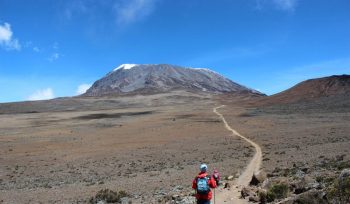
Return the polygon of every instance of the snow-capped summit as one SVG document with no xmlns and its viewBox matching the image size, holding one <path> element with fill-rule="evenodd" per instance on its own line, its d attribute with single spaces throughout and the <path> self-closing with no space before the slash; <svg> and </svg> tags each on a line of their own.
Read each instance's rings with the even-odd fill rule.
<svg viewBox="0 0 350 204">
<path fill-rule="evenodd" d="M 254 90 L 250 89 L 238 84 L 207 68 L 186 68 L 178 66 L 165 64 L 122 64 L 104 77 L 94 83 L 90 89 L 83 95 L 88 96 L 99 96 L 115 94 L 136 93 L 152 93 L 165 92 L 175 90 L 181 90 L 196 91 L 214 93 L 245 93 L 259 95 L 260 93 Z"/>
<path fill-rule="evenodd" d="M 123 64 L 119 66 L 112 71 L 115 71 L 119 69 L 130 69 L 138 65 L 139 64 Z"/>
</svg>

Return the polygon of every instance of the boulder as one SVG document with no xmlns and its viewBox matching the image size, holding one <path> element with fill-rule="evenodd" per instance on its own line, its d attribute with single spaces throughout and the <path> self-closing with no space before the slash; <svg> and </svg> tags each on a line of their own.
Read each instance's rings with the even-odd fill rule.
<svg viewBox="0 0 350 204">
<path fill-rule="evenodd" d="M 247 197 L 252 197 L 257 196 L 253 188 L 249 187 L 243 187 L 241 191 L 241 197 L 245 199 Z"/>
<path fill-rule="evenodd" d="M 262 184 L 261 187 L 264 189 L 269 189 L 271 186 L 272 185 L 270 179 L 267 178 Z"/>
<path fill-rule="evenodd" d="M 350 169 L 345 169 L 343 170 L 342 170 L 338 178 L 339 186 L 340 190 L 341 189 L 349 187 L 346 185 L 348 185 L 347 180 L 349 180 L 350 178 Z"/>
<path fill-rule="evenodd" d="M 196 202 L 196 201 L 195 197 L 191 196 L 187 196 L 180 199 L 181 200 L 176 200 L 175 203 L 178 204 L 192 204 Z"/>
<path fill-rule="evenodd" d="M 267 203 L 267 191 L 264 189 L 259 189 L 257 193 L 259 198 L 260 203 L 263 204 Z"/>
<path fill-rule="evenodd" d="M 307 189 L 322 189 L 322 185 L 319 183 L 315 181 L 314 182 L 308 183 L 306 186 Z"/>
<path fill-rule="evenodd" d="M 261 170 L 253 174 L 252 178 L 250 182 L 250 185 L 255 185 L 255 186 L 259 184 L 264 182 L 265 179 L 266 181 L 267 175 L 263 170 Z"/>
<path fill-rule="evenodd" d="M 258 196 L 249 196 L 248 200 L 251 202 L 259 202 L 260 200 Z"/>
<path fill-rule="evenodd" d="M 129 204 L 131 202 L 130 198 L 126 197 L 124 197 L 120 199 L 120 203 L 123 204 Z"/>
<path fill-rule="evenodd" d="M 181 200 L 180 196 L 176 194 L 172 195 L 172 200 L 177 200 L 175 201 Z"/>
<path fill-rule="evenodd" d="M 231 175 L 227 177 L 227 180 L 233 180 L 234 178 L 235 177 Z"/>
<path fill-rule="evenodd" d="M 297 181 L 295 181 L 289 185 L 292 187 L 294 193 L 296 194 L 300 194 L 305 192 L 309 189 L 306 188 L 306 184 L 304 179 Z"/>
<path fill-rule="evenodd" d="M 257 186 L 259 183 L 259 181 L 256 177 L 254 173 L 252 177 L 252 178 L 249 184 L 250 185 L 252 185 Z"/>
<path fill-rule="evenodd" d="M 225 183 L 224 186 L 225 189 L 229 189 L 231 186 L 231 184 L 229 183 Z"/>
<path fill-rule="evenodd" d="M 309 167 L 305 166 L 306 167 L 302 167 L 301 170 L 302 172 L 307 173 L 308 173 L 309 169 Z"/>
<path fill-rule="evenodd" d="M 300 179 L 304 178 L 305 174 L 305 172 L 301 170 L 297 170 L 295 174 L 295 176 L 299 179 Z"/>
</svg>

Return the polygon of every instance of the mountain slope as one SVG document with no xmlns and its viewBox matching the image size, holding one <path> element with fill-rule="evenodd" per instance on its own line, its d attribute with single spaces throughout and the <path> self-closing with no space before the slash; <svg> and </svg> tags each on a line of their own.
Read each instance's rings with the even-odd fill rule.
<svg viewBox="0 0 350 204">
<path fill-rule="evenodd" d="M 234 93 L 262 95 L 261 93 L 238 84 L 224 77 L 219 74 L 208 69 L 200 68 L 186 68 L 167 64 L 147 65 L 123 64 L 109 73 L 104 77 L 96 81 L 92 86 L 83 96 L 100 96 L 118 94 L 116 95 L 135 93 L 154 93 L 165 92 L 175 90 L 182 90 L 206 92 L 219 93 Z"/>
<path fill-rule="evenodd" d="M 263 104 L 268 104 L 289 103 L 307 101 L 311 101 L 326 97 L 345 96 L 350 96 L 350 75 L 336 75 L 332 76 L 321 78 L 312 79 L 304 81 L 296 85 L 291 88 L 279 93 L 265 98 L 260 101 Z"/>
</svg>

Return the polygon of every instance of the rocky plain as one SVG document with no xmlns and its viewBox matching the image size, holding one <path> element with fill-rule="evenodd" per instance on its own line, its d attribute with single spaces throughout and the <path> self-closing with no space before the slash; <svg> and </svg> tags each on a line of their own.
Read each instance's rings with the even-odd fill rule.
<svg viewBox="0 0 350 204">
<path fill-rule="evenodd" d="M 212 111 L 215 102 L 210 95 L 187 94 L 182 92 L 178 93 L 133 97 L 125 97 L 121 99 L 83 99 L 44 101 L 39 103 L 55 103 L 55 111 L 48 108 L 36 108 L 27 103 L 13 105 L 12 113 L 1 113 L 1 120 L 1 175 L 0 179 L 1 199 L 2 203 L 85 203 L 100 190 L 105 188 L 126 191 L 135 203 L 143 202 L 154 203 L 172 193 L 181 194 L 193 194 L 190 188 L 193 177 L 198 173 L 198 165 L 202 162 L 207 162 L 212 170 L 217 167 L 225 175 L 235 174 L 242 170 L 254 152 L 250 147 L 238 139 L 232 138 L 226 130 L 222 127 L 222 123 Z M 9 110 L 5 103 L 2 108 Z"/>
<path fill-rule="evenodd" d="M 218 191 L 227 191 L 235 178 L 239 177 L 255 153 L 254 148 L 240 138 L 234 136 L 224 128 L 223 121 L 212 111 L 215 106 L 226 105 L 219 110 L 228 123 L 243 135 L 259 144 L 263 154 L 261 171 L 252 177 L 251 185 L 241 188 L 241 201 L 263 203 L 349 203 L 350 167 L 350 97 L 346 94 L 287 103 L 266 103 L 264 97 L 245 97 L 237 95 L 182 91 L 178 90 L 155 94 L 143 94 L 115 96 L 61 98 L 45 101 L 9 103 L 0 104 L 0 203 L 191 203 L 195 202 L 191 185 L 201 163 L 206 162 L 210 172 L 217 168 L 222 175 L 224 184 Z"/>
</svg>

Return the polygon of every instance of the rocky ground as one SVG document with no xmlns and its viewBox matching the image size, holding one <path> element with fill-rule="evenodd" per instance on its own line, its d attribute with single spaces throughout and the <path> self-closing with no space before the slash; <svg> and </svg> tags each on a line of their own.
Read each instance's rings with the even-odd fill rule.
<svg viewBox="0 0 350 204">
<path fill-rule="evenodd" d="M 260 144 L 263 152 L 263 170 L 266 176 L 257 187 L 253 186 L 250 190 L 256 193 L 252 195 L 258 196 L 258 187 L 267 191 L 277 185 L 282 188 L 286 186 L 285 194 L 280 198 L 291 197 L 283 202 L 288 203 L 338 203 L 332 194 L 342 172 L 350 168 L 350 158 L 349 154 L 350 140 L 350 106 L 348 102 L 350 97 L 337 97 L 331 98 L 323 98 L 319 100 L 311 102 L 302 102 L 290 104 L 267 106 L 259 106 L 253 103 L 246 103 L 244 108 L 231 103 L 226 108 L 226 119 L 232 125 L 241 133 Z M 350 200 L 338 202 L 339 203 L 348 203 Z M 299 201 L 301 196 L 303 202 Z"/>
<path fill-rule="evenodd" d="M 205 161 L 213 171 L 215 167 L 220 168 L 223 175 L 234 175 L 242 169 L 253 154 L 253 150 L 247 145 L 237 139 L 230 137 L 229 133 L 222 127 L 222 123 L 212 111 L 215 102 L 205 96 L 191 95 L 183 98 L 174 96 L 162 95 L 151 100 L 147 97 L 136 102 L 133 97 L 129 98 L 131 104 L 129 108 L 111 107 L 113 99 L 109 99 L 103 107 L 103 101 L 98 101 L 100 107 L 93 110 L 80 106 L 72 107 L 76 111 L 66 111 L 66 105 L 58 104 L 53 112 L 48 109 L 35 109 L 28 113 L 28 107 L 20 107 L 23 113 L 14 109 L 15 114 L 4 113 L 0 115 L 2 121 L 0 137 L 0 164 L 0 200 L 4 203 L 62 203 L 85 203 L 100 190 L 108 188 L 114 191 L 126 191 L 133 203 L 154 203 L 168 199 L 174 195 L 182 196 L 192 194 L 191 185 L 192 180 L 197 173 L 199 164 Z M 185 100 L 193 100 L 194 96 L 197 103 L 191 103 Z M 123 98 L 123 103 L 128 103 L 127 98 Z M 117 99 L 113 104 L 121 104 Z"/>
<path fill-rule="evenodd" d="M 170 94 L 119 98 L 59 100 L 50 107 L 50 102 L 11 104 L 0 105 L 0 164 L 0 203 L 81 203 L 98 202 L 99 198 L 106 196 L 115 201 L 127 203 L 189 203 L 193 200 L 191 186 L 192 179 L 197 174 L 198 166 L 202 161 L 208 163 L 211 170 L 218 168 L 224 176 L 238 176 L 254 153 L 253 148 L 239 139 L 230 136 L 217 116 L 212 112 L 212 108 L 221 104 L 227 104 L 220 111 L 232 127 L 259 144 L 263 152 L 263 170 L 266 175 L 263 180 L 242 191 L 252 198 L 259 196 L 262 190 L 271 197 L 273 193 L 276 201 L 303 195 L 309 197 L 321 196 L 337 194 L 338 180 L 341 171 L 350 167 L 349 159 L 350 131 L 350 110 L 345 106 L 325 109 L 320 106 L 301 104 L 261 107 L 243 105 L 248 104 L 226 98 L 178 92 Z M 285 202 L 294 202 L 287 199 Z"/>
</svg>

